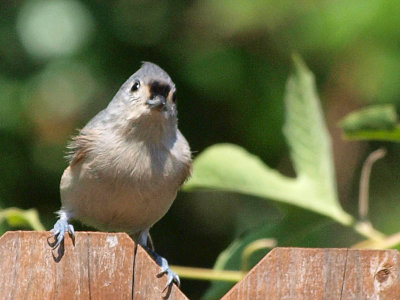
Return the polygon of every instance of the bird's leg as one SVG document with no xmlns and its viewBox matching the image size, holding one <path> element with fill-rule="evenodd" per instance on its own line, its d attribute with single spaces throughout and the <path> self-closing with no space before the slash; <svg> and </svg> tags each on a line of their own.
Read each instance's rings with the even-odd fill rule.
<svg viewBox="0 0 400 300">
<path fill-rule="evenodd" d="M 52 246 L 54 250 L 55 249 L 59 246 L 64 239 L 65 234 L 68 232 L 70 235 L 73 241 L 74 244 L 75 242 L 75 233 L 73 225 L 69 224 L 68 221 L 69 217 L 68 213 L 62 210 L 61 210 L 57 213 L 59 214 L 59 218 L 51 231 L 56 240 L 55 244 L 50 246 Z"/>
<path fill-rule="evenodd" d="M 154 251 L 154 249 L 149 232 L 148 228 L 147 230 L 143 230 L 138 236 L 138 242 L 155 260 L 157 264 L 161 267 L 161 271 L 156 275 L 159 277 L 165 274 L 167 274 L 167 283 L 164 289 L 164 290 L 170 287 L 173 283 L 174 281 L 179 287 L 180 285 L 180 279 L 178 275 L 170 269 L 169 265 L 166 259 Z M 151 241 L 151 249 L 148 245 L 149 240 Z"/>
</svg>

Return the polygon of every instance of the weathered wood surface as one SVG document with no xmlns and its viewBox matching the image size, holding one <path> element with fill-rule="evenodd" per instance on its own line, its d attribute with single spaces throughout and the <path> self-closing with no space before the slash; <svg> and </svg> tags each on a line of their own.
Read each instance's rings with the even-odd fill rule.
<svg viewBox="0 0 400 300">
<path fill-rule="evenodd" d="M 0 239 L 0 299 L 132 299 L 134 294 L 135 299 L 162 299 L 166 292 L 162 293 L 167 279 L 165 275 L 161 278 L 155 277 L 160 269 L 141 247 L 138 247 L 136 256 L 136 245 L 127 234 L 121 233 L 76 232 L 75 247 L 70 238 L 66 236 L 64 253 L 61 257 L 57 251 L 51 250 L 47 243 L 50 232 L 31 232 L 17 231 L 4 234 Z M 174 284 L 169 293 L 169 299 L 187 299 Z"/>
<path fill-rule="evenodd" d="M 400 300 L 400 263 L 398 251 L 394 250 L 319 249 L 293 248 L 275 248 L 265 257 L 247 274 L 245 278 L 233 287 L 223 298 L 224 300 L 241 299 L 292 299 L 299 300 L 306 299 L 315 300 L 322 299 L 326 300 L 330 299 L 383 300 Z"/>
<path fill-rule="evenodd" d="M 169 290 L 163 291 L 167 280 L 166 275 L 157 278 L 160 269 L 144 249 L 135 245 L 128 235 L 121 233 L 76 232 L 75 247 L 70 238 L 66 237 L 64 253 L 54 252 L 47 243 L 50 232 L 27 232 L 20 231 L 7 233 L 0 238 L 0 299 L 160 299 L 188 299 L 175 285 Z M 313 249 L 299 248 L 275 248 L 252 269 L 243 280 L 234 286 L 222 299 L 228 300 L 237 299 L 291 299 L 300 300 L 305 299 L 316 300 L 321 299 L 400 300 L 400 264 L 399 253 L 394 250 Z"/>
<path fill-rule="evenodd" d="M 167 276 L 163 276 L 160 278 L 154 275 L 160 273 L 160 267 L 154 262 L 146 251 L 142 247 L 138 247 L 136 255 L 136 260 L 134 274 L 134 299 L 159 299 L 160 295 L 164 295 L 168 300 L 183 299 L 188 299 L 175 285 L 170 290 L 163 292 L 164 287 L 166 286 L 167 280 Z M 150 260 L 153 263 L 149 263 Z"/>
</svg>

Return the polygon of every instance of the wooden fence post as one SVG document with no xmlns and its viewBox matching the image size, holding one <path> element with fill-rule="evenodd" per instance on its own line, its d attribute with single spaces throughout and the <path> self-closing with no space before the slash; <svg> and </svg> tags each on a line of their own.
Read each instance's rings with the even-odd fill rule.
<svg viewBox="0 0 400 300">
<path fill-rule="evenodd" d="M 63 256 L 60 252 L 52 251 L 47 242 L 50 232 L 15 231 L 5 233 L 0 239 L 0 299 L 7 299 L 133 299 L 161 299 L 165 294 L 164 289 L 166 282 L 166 276 L 157 279 L 156 275 L 160 269 L 145 251 L 141 247 L 137 247 L 131 238 L 124 233 L 77 232 L 74 247 L 70 238 L 66 236 Z M 169 292 L 169 299 L 187 299 L 179 289 L 174 285 Z"/>
</svg>

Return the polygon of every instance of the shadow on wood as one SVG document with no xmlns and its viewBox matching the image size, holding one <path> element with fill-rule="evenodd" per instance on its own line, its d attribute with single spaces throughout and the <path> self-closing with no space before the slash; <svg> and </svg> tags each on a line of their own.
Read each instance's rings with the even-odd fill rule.
<svg viewBox="0 0 400 300">
<path fill-rule="evenodd" d="M 166 275 L 160 278 L 156 277 L 161 269 L 141 247 L 137 247 L 131 238 L 125 233 L 76 232 L 75 247 L 70 238 L 66 236 L 65 243 L 65 253 L 59 262 L 52 255 L 59 256 L 47 245 L 47 239 L 51 234 L 47 232 L 17 231 L 15 232 L 8 232 L 0 238 L 0 289 L 1 299 L 133 299 L 160 299 L 166 295 L 162 293 L 167 281 Z M 187 299 L 178 288 L 174 285 L 170 291 L 167 299 Z"/>
<path fill-rule="evenodd" d="M 315 300 L 321 299 L 400 300 L 400 268 L 399 253 L 395 250 L 366 250 L 344 249 L 318 249 L 296 248 L 275 248 L 265 257 L 238 283 L 223 297 L 224 300 L 239 299 L 294 299 L 299 300 L 306 299 Z"/>
</svg>

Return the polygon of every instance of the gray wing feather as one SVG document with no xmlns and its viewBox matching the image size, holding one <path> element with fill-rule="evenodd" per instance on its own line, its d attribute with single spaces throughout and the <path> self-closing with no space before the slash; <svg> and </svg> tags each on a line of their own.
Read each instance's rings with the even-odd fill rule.
<svg viewBox="0 0 400 300">
<path fill-rule="evenodd" d="M 100 112 L 88 122 L 86 126 L 80 130 L 78 134 L 71 139 L 67 146 L 67 152 L 66 157 L 69 162 L 71 166 L 73 165 L 86 156 L 86 154 L 92 150 L 94 146 L 95 141 L 99 136 L 101 131 L 100 128 L 104 125 L 108 118 L 107 110 L 105 109 Z"/>
</svg>

